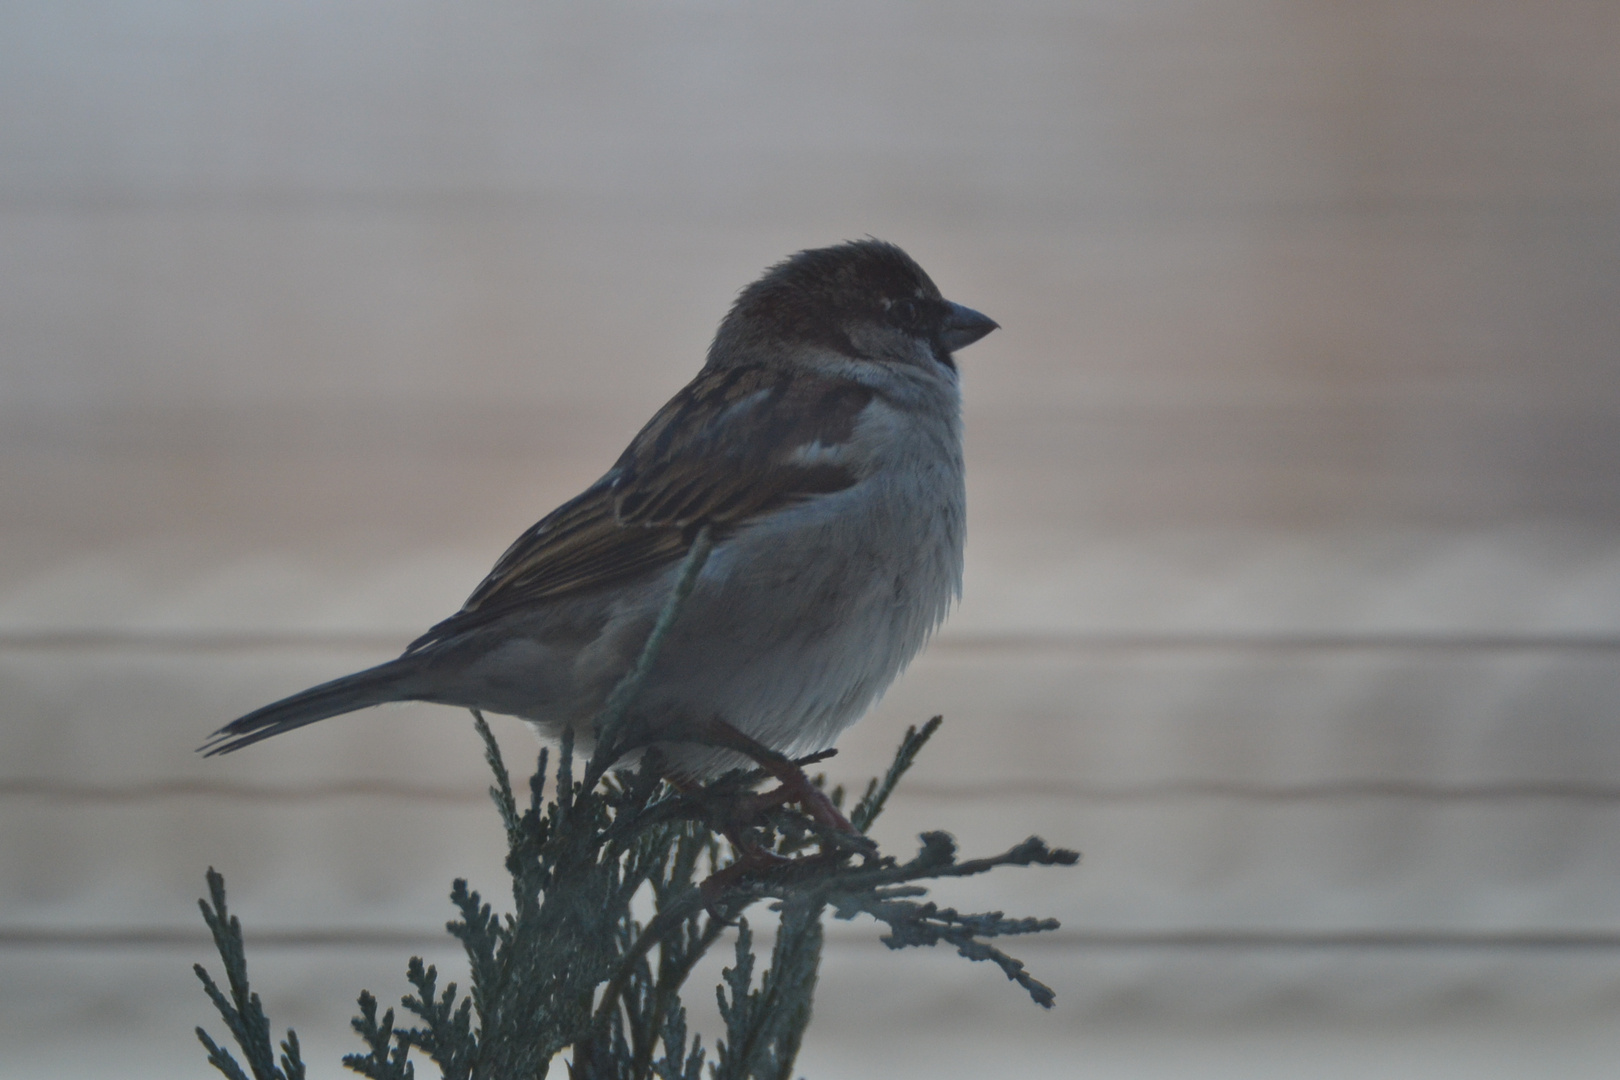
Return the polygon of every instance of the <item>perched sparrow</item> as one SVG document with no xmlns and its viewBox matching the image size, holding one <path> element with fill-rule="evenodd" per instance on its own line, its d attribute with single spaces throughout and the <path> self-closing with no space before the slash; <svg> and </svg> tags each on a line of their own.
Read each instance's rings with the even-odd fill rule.
<svg viewBox="0 0 1620 1080">
<path fill-rule="evenodd" d="M 386 702 L 425 701 L 514 715 L 552 737 L 571 727 L 588 746 L 592 720 L 638 656 L 696 536 L 707 526 L 714 548 L 625 720 L 663 755 L 671 775 L 699 779 L 743 762 L 721 745 L 796 754 L 825 748 L 869 707 L 925 643 L 961 590 L 965 503 L 958 373 L 951 354 L 998 327 L 985 315 L 945 300 L 925 272 L 897 246 L 871 239 L 796 253 L 742 291 L 717 333 L 702 371 L 646 425 L 603 478 L 521 535 L 459 611 L 413 642 L 398 659 L 326 683 L 254 711 L 217 731 L 203 750 L 217 755 L 331 716 Z M 714 739 L 717 728 L 739 739 Z"/>
</svg>

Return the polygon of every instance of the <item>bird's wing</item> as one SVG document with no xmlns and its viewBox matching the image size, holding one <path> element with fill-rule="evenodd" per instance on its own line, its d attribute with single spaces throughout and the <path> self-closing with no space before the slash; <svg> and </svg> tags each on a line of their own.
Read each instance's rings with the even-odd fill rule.
<svg viewBox="0 0 1620 1080">
<path fill-rule="evenodd" d="M 860 478 L 844 452 L 858 416 L 870 403 L 873 392 L 858 383 L 746 366 L 703 371 L 648 423 L 602 480 L 531 527 L 508 549 L 458 613 L 440 623 L 409 647 L 410 652 L 476 627 L 524 606 L 607 587 L 681 560 L 705 524 L 716 541 L 780 507 L 846 489 Z"/>
</svg>

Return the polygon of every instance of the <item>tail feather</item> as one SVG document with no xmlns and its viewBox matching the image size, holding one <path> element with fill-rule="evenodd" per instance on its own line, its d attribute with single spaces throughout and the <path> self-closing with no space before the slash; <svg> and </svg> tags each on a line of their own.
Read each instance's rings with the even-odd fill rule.
<svg viewBox="0 0 1620 1080">
<path fill-rule="evenodd" d="M 215 731 L 198 751 L 209 757 L 232 752 L 275 735 L 331 717 L 374 705 L 411 699 L 406 685 L 416 665 L 402 658 L 321 684 L 251 712 Z"/>
</svg>

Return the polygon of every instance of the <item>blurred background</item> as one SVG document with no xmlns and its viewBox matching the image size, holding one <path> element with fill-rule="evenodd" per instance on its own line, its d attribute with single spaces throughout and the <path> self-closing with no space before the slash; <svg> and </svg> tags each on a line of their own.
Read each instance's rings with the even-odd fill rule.
<svg viewBox="0 0 1620 1080">
<path fill-rule="evenodd" d="M 971 513 L 966 598 L 946 630 L 830 763 L 834 778 L 858 782 L 882 768 L 905 726 L 942 711 L 947 722 L 879 832 L 889 846 L 941 827 L 986 854 L 1035 832 L 1086 853 L 1080 869 L 999 874 L 941 898 L 1063 919 L 1062 932 L 1014 948 L 1060 996 L 1044 1015 L 992 970 L 948 956 L 886 952 L 871 925 L 836 923 L 802 1070 L 809 1076 L 1590 1077 L 1620 1071 L 1620 362 L 1620 6 L 1601 0 L 918 2 L 109 3 L 12 2 L 0 16 L 0 1076 L 210 1076 L 190 1027 L 216 1023 L 188 967 L 208 957 L 195 907 L 209 864 L 225 872 L 273 1023 L 298 1027 L 320 1076 L 337 1076 L 358 989 L 397 999 L 410 952 L 456 966 L 443 926 L 452 876 L 502 895 L 501 836 L 466 716 L 414 706 L 337 719 L 220 761 L 191 753 L 206 733 L 253 706 L 390 655 L 461 601 L 513 536 L 604 470 L 643 420 L 693 373 L 733 293 L 787 252 L 872 233 L 909 249 L 949 295 L 1005 326 L 964 354 Z M 513 759 L 534 753 L 526 728 L 499 722 Z"/>
</svg>

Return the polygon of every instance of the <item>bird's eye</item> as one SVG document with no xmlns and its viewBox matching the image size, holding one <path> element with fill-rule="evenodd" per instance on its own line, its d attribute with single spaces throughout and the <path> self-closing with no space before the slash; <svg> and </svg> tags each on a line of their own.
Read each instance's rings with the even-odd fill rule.
<svg viewBox="0 0 1620 1080">
<path fill-rule="evenodd" d="M 921 306 L 915 298 L 904 298 L 894 302 L 888 309 L 888 316 L 891 322 L 902 329 L 915 330 L 919 328 L 922 320 L 922 313 Z"/>
</svg>

